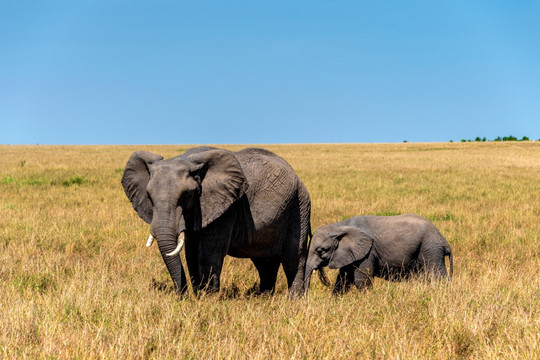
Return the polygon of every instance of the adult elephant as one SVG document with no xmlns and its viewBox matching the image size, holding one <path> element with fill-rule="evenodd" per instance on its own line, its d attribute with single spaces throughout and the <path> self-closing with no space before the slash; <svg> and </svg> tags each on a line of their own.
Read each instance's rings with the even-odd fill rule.
<svg viewBox="0 0 540 360">
<path fill-rule="evenodd" d="M 217 291 L 220 286 L 220 276 L 225 255 L 251 259 L 260 275 L 259 292 L 274 291 L 278 269 L 281 263 L 287 279 L 290 297 L 298 296 L 304 292 L 304 275 L 307 252 L 307 241 L 310 234 L 310 199 L 307 190 L 292 168 L 284 159 L 269 151 L 257 148 L 249 148 L 236 152 L 210 147 L 198 147 L 187 150 L 184 154 L 164 160 L 162 156 L 144 151 L 134 152 L 128 161 L 122 179 L 122 184 L 126 194 L 140 217 L 151 225 L 147 247 L 156 239 L 162 256 L 178 293 L 184 293 L 187 287 L 186 278 L 179 253 L 185 242 L 185 256 L 194 293 L 200 290 Z"/>
</svg>

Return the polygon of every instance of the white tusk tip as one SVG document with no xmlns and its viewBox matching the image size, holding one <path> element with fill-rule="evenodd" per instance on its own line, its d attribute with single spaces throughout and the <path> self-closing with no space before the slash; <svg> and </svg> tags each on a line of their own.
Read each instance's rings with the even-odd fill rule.
<svg viewBox="0 0 540 360">
<path fill-rule="evenodd" d="M 154 239 L 154 237 L 150 234 L 146 243 L 146 247 L 150 247 L 153 243 Z"/>
<path fill-rule="evenodd" d="M 181 232 L 179 236 L 178 235 L 178 240 L 177 247 L 171 252 L 166 254 L 166 256 L 174 256 L 178 254 L 181 250 L 183 248 L 184 242 L 184 232 Z"/>
</svg>

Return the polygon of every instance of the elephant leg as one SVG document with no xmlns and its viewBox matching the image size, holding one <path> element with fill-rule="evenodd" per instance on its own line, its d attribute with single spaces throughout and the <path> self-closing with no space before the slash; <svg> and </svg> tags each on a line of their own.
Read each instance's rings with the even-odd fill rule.
<svg viewBox="0 0 540 360">
<path fill-rule="evenodd" d="M 304 293 L 304 277 L 305 259 L 300 259 L 297 253 L 295 256 L 289 256 L 285 257 L 282 261 L 283 267 L 287 280 L 290 298 L 301 297 Z"/>
<path fill-rule="evenodd" d="M 187 254 L 198 260 L 192 261 L 190 272 L 198 273 L 191 277 L 196 282 L 195 291 L 203 290 L 209 292 L 218 292 L 220 285 L 220 278 L 224 260 L 230 245 L 235 217 L 233 212 L 226 212 L 219 220 L 214 222 L 208 227 L 194 233 L 193 246 Z"/>
<path fill-rule="evenodd" d="M 288 242 L 282 258 L 282 263 L 285 274 L 286 275 L 290 298 L 301 297 L 304 293 L 304 284 L 305 258 L 300 256 L 298 248 L 298 236 L 294 240 L 290 239 L 284 240 Z"/>
<path fill-rule="evenodd" d="M 187 234 L 184 249 L 185 247 L 185 256 L 188 269 L 193 291 L 196 296 L 201 285 L 201 279 L 199 271 L 199 243 L 197 239 L 191 234 Z"/>
<path fill-rule="evenodd" d="M 200 251 L 198 260 L 200 281 L 199 282 L 198 290 L 204 290 L 208 292 L 215 292 L 219 291 L 220 285 L 220 276 L 225 255 L 225 252 L 214 252 L 203 247 Z"/>
<path fill-rule="evenodd" d="M 279 258 L 253 258 L 251 259 L 255 266 L 259 274 L 260 279 L 260 283 L 258 293 L 262 294 L 266 292 L 273 294 L 275 289 L 275 285 L 280 264 Z"/>
<path fill-rule="evenodd" d="M 339 272 L 337 276 L 333 291 L 333 294 L 337 295 L 338 294 L 343 294 L 347 292 L 350 288 L 350 287 L 354 282 L 354 268 L 350 265 L 340 268 Z"/>
<path fill-rule="evenodd" d="M 303 274 L 300 274 L 298 260 L 291 257 L 287 257 L 283 259 L 283 267 L 287 280 L 288 287 L 290 296 L 295 297 L 302 293 L 303 285 Z"/>
<path fill-rule="evenodd" d="M 222 270 L 223 262 L 229 248 L 230 243 L 233 230 L 234 216 L 224 217 L 223 220 L 200 232 L 198 239 L 198 265 L 200 280 L 199 290 L 203 289 L 209 292 L 215 292 L 219 291 L 220 285 L 220 275 Z"/>
<path fill-rule="evenodd" d="M 443 248 L 434 247 L 429 249 L 421 250 L 418 260 L 418 267 L 427 274 L 432 276 L 437 279 L 447 277 L 447 271 L 445 263 L 445 253 Z"/>
<path fill-rule="evenodd" d="M 305 293 L 305 286 L 304 279 L 306 263 L 308 237 L 310 233 L 309 216 L 309 210 L 298 207 L 301 205 L 295 204 L 289 217 L 290 224 L 289 230 L 284 239 L 284 244 L 282 254 L 282 264 L 287 280 L 290 298 L 302 297 Z"/>
<path fill-rule="evenodd" d="M 353 264 L 354 270 L 354 285 L 360 290 L 364 290 L 372 287 L 373 283 L 373 277 L 375 274 L 375 267 L 374 263 L 375 261 L 371 255 L 369 258 L 359 264 Z"/>
</svg>

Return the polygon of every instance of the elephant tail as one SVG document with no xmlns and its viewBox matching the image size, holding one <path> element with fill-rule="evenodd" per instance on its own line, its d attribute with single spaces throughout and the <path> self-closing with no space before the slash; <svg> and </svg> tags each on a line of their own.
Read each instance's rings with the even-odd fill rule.
<svg viewBox="0 0 540 360">
<path fill-rule="evenodd" d="M 448 246 L 449 247 L 445 248 L 445 256 L 448 256 L 449 258 L 449 263 L 450 269 L 449 276 L 450 280 L 453 276 L 453 254 L 451 248 Z"/>
</svg>

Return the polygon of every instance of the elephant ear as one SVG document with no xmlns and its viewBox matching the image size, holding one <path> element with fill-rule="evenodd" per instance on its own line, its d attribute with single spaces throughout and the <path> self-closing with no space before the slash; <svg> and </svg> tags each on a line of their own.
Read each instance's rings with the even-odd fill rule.
<svg viewBox="0 0 540 360">
<path fill-rule="evenodd" d="M 328 266 L 332 269 L 342 268 L 354 262 L 362 259 L 368 255 L 373 245 L 373 238 L 365 232 L 353 226 L 344 226 L 339 229 L 342 231 L 336 238 L 338 242 Z"/>
<path fill-rule="evenodd" d="M 203 228 L 214 221 L 226 211 L 233 203 L 241 198 L 245 193 L 248 187 L 244 173 L 240 164 L 237 159 L 231 151 L 220 149 L 213 149 L 206 151 L 193 154 L 188 156 L 187 159 L 194 164 L 194 168 L 198 174 L 201 180 L 200 208 L 201 212 L 201 224 Z"/>
<path fill-rule="evenodd" d="M 151 201 L 146 190 L 150 178 L 149 167 L 150 165 L 163 159 L 163 157 L 159 155 L 144 151 L 138 151 L 133 153 L 126 165 L 124 173 L 121 182 L 126 195 L 141 218 L 146 222 L 150 224 L 153 216 L 153 210 Z"/>
</svg>

